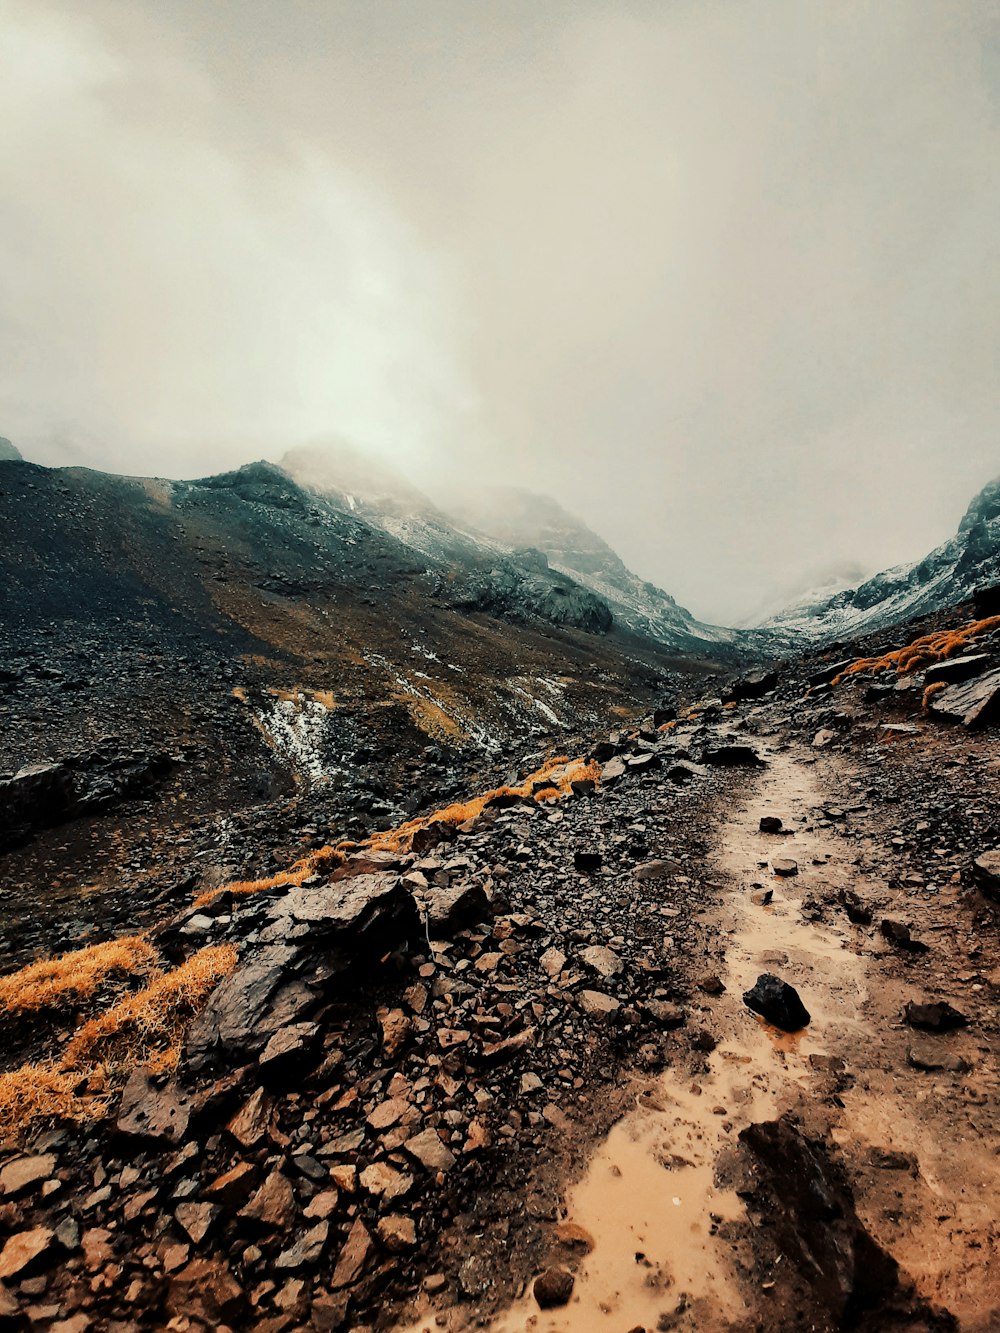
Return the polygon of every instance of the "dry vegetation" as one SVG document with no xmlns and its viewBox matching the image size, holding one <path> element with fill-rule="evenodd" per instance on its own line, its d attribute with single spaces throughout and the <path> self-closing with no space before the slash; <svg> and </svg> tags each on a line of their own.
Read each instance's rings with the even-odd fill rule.
<svg viewBox="0 0 1000 1333">
<path fill-rule="evenodd" d="M 147 941 L 137 936 L 129 936 L 74 951 L 53 959 L 36 962 L 9 976 L 0 977 L 0 1011 L 7 1019 L 26 1014 L 75 1005 L 91 997 L 101 984 L 139 974 L 154 967 L 157 960 L 157 953 Z"/>
<path fill-rule="evenodd" d="M 97 1118 L 105 1112 L 113 1096 L 123 1086 L 131 1070 L 140 1064 L 161 1071 L 175 1066 L 184 1032 L 220 980 L 234 969 L 238 955 L 231 945 L 205 947 L 178 967 L 155 976 L 143 989 L 127 996 L 77 1030 L 59 1060 L 24 1064 L 0 1075 L 0 1137 L 15 1133 L 40 1120 Z M 22 972 L 4 980 L 15 984 Z"/>
<path fill-rule="evenodd" d="M 924 691 L 922 697 L 922 709 L 927 710 L 934 696 L 947 688 L 947 682 L 936 682 L 927 686 Z"/>
<path fill-rule="evenodd" d="M 848 677 L 860 674 L 877 674 L 894 668 L 898 674 L 910 674 L 964 651 L 980 636 L 1000 628 L 1000 617 L 992 617 L 971 623 L 957 630 L 942 630 L 921 637 L 905 647 L 874 657 L 858 659 L 833 680 L 835 686 Z"/>
<path fill-rule="evenodd" d="M 454 828 L 479 815 L 492 799 L 507 796 L 540 801 L 568 796 L 574 781 L 589 779 L 597 783 L 600 777 L 600 764 L 560 756 L 552 759 L 518 785 L 494 788 L 466 801 L 454 803 L 438 811 L 412 819 L 395 829 L 374 835 L 361 844 L 345 842 L 319 849 L 298 860 L 289 868 L 259 879 L 233 882 L 202 894 L 195 901 L 195 906 L 204 907 L 224 893 L 240 897 L 279 888 L 298 886 L 313 874 L 331 871 L 344 863 L 349 852 L 378 851 L 405 852 L 411 850 L 414 834 L 437 823 Z"/>
</svg>

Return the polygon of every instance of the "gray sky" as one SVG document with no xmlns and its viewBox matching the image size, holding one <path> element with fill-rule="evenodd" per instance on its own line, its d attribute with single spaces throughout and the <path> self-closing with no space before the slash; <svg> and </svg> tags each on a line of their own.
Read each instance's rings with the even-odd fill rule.
<svg viewBox="0 0 1000 1333">
<path fill-rule="evenodd" d="M 398 463 L 431 490 L 438 474 L 509 480 L 552 492 L 604 534 L 639 573 L 660 583 L 702 617 L 731 622 L 832 569 L 875 569 L 921 554 L 953 531 L 973 491 L 1000 471 L 997 374 L 1000 343 L 1000 10 L 994 0 L 762 1 L 430 0 L 87 0 L 0 0 L 0 429 L 36 461 L 193 476 L 325 437 L 342 437 Z"/>
</svg>

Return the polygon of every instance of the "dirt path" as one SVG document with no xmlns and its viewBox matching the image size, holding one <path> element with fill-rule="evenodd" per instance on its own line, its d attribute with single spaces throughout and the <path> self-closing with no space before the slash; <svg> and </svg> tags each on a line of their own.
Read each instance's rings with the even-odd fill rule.
<svg viewBox="0 0 1000 1333">
<path fill-rule="evenodd" d="M 994 1204 L 1000 1189 L 1000 1158 L 977 1130 L 976 1111 L 997 1101 L 996 1056 L 974 1031 L 924 1038 L 900 1022 L 903 1005 L 954 981 L 961 926 L 953 894 L 915 903 L 880 873 L 891 872 L 880 840 L 849 814 L 855 777 L 844 761 L 798 749 L 777 749 L 746 800 L 718 826 L 713 870 L 722 888 L 715 921 L 722 958 L 721 991 L 708 980 L 706 1002 L 715 1049 L 636 1087 L 636 1108 L 616 1125 L 566 1199 L 566 1220 L 591 1238 L 592 1248 L 577 1266 L 573 1300 L 563 1309 L 541 1313 L 530 1291 L 492 1326 L 500 1333 L 623 1333 L 630 1329 L 682 1329 L 708 1333 L 785 1325 L 789 1318 L 787 1272 L 765 1260 L 726 1166 L 742 1129 L 792 1111 L 811 1133 L 837 1145 L 864 1227 L 914 1281 L 920 1297 L 951 1312 L 962 1330 L 1000 1328 L 1000 1274 Z M 752 1015 L 740 998 L 762 972 L 774 972 L 796 987 L 812 1016 L 800 1034 L 783 1035 Z M 934 941 L 929 955 L 901 955 L 883 940 L 877 926 L 898 911 L 908 913 L 916 934 Z M 874 911 L 874 925 L 852 925 L 839 900 L 848 891 Z M 781 834 L 760 833 L 761 815 L 775 815 L 784 822 Z M 458 1308 L 437 1319 L 453 1328 L 464 1322 Z M 794 860 L 797 873 L 778 875 L 773 863 Z"/>
</svg>

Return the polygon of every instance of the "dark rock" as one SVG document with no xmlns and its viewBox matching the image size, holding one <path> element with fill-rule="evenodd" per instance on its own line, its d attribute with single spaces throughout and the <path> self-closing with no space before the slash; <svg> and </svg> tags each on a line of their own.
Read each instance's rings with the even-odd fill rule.
<svg viewBox="0 0 1000 1333">
<path fill-rule="evenodd" d="M 183 1141 L 187 1133 L 191 1112 L 191 1098 L 176 1080 L 151 1075 L 142 1068 L 133 1071 L 123 1091 L 116 1122 L 118 1131 L 125 1136 L 164 1146 L 175 1146 Z"/>
<path fill-rule="evenodd" d="M 779 678 L 776 671 L 757 671 L 733 683 L 722 695 L 723 702 L 738 702 L 761 698 L 770 693 L 777 687 Z"/>
<path fill-rule="evenodd" d="M 872 912 L 870 908 L 864 905 L 858 895 L 848 890 L 844 890 L 841 895 L 841 901 L 849 920 L 854 924 L 864 926 L 870 926 L 872 922 Z"/>
<path fill-rule="evenodd" d="M 798 1270 L 822 1310 L 829 1313 L 836 1328 L 888 1328 L 888 1323 L 864 1321 L 863 1316 L 895 1307 L 900 1299 L 898 1265 L 874 1242 L 858 1217 L 850 1188 L 822 1144 L 805 1137 L 787 1116 L 778 1120 L 749 1126 L 738 1137 L 748 1154 L 752 1180 L 751 1195 L 754 1208 L 767 1219 L 768 1230 L 780 1250 Z"/>
<path fill-rule="evenodd" d="M 533 1287 L 533 1293 L 536 1301 L 540 1308 L 547 1309 L 565 1306 L 571 1298 L 575 1284 L 574 1276 L 566 1270 L 558 1268 L 550 1268 L 536 1278 Z"/>
<path fill-rule="evenodd" d="M 880 926 L 880 931 L 884 938 L 897 947 L 912 953 L 927 953 L 928 945 L 912 938 L 909 926 L 904 923 L 884 918 Z"/>
<path fill-rule="evenodd" d="M 574 868 L 580 873 L 592 873 L 598 870 L 604 861 L 602 855 L 599 851 L 593 850 L 576 849 L 574 853 Z"/>
<path fill-rule="evenodd" d="M 976 884 L 985 895 L 996 900 L 1000 901 L 1000 848 L 985 852 L 975 859 L 973 866 L 972 875 Z"/>
<path fill-rule="evenodd" d="M 663 706 L 654 710 L 653 717 L 653 727 L 658 730 L 661 727 L 677 719 L 677 711 L 675 707 L 669 706 Z"/>
<path fill-rule="evenodd" d="M 743 1000 L 747 1007 L 773 1025 L 785 1031 L 794 1032 L 808 1025 L 810 1017 L 795 989 L 773 974 L 766 973 L 759 976 L 754 986 L 743 995 Z"/>
<path fill-rule="evenodd" d="M 763 767 L 766 763 L 751 746 L 736 744 L 724 744 L 703 751 L 702 759 L 703 763 L 714 766 L 731 767 Z"/>
<path fill-rule="evenodd" d="M 760 817 L 759 829 L 762 833 L 771 834 L 776 834 L 782 831 L 783 826 L 783 822 L 781 818 L 776 816 L 765 816 Z"/>
<path fill-rule="evenodd" d="M 994 724 L 1000 717 L 1000 670 L 996 670 L 964 683 L 950 685 L 930 698 L 930 711 L 949 720 L 960 722 L 968 728 L 975 729 Z"/>
<path fill-rule="evenodd" d="M 968 1025 L 968 1018 L 946 1001 L 919 1003 L 910 1001 L 905 1005 L 904 1018 L 908 1025 L 921 1029 L 934 1032 L 950 1031 Z"/>
<path fill-rule="evenodd" d="M 853 665 L 855 658 L 848 658 L 825 666 L 807 677 L 807 684 L 814 688 L 831 684 L 835 678 L 843 673 L 849 666 Z"/>
<path fill-rule="evenodd" d="M 202 1258 L 195 1258 L 171 1278 L 166 1297 L 167 1308 L 175 1317 L 200 1318 L 212 1328 L 220 1325 L 238 1326 L 246 1307 L 246 1296 L 243 1288 L 223 1262 Z"/>
<path fill-rule="evenodd" d="M 771 867 L 774 874 L 780 877 L 795 877 L 798 873 L 798 864 L 794 859 L 788 858 L 774 858 L 771 862 Z"/>
<path fill-rule="evenodd" d="M 974 608 L 977 618 L 984 619 L 1000 614 L 1000 584 L 979 586 L 974 590 L 973 597 Z"/>
<path fill-rule="evenodd" d="M 428 924 L 433 938 L 448 938 L 456 932 L 478 924 L 492 915 L 490 901 L 482 885 L 474 881 L 451 888 L 430 890 L 427 896 L 428 906 Z"/>
<path fill-rule="evenodd" d="M 989 654 L 973 654 L 949 659 L 933 664 L 927 668 L 924 674 L 924 686 L 943 682 L 950 684 L 962 683 L 986 672 L 993 660 Z"/>
</svg>

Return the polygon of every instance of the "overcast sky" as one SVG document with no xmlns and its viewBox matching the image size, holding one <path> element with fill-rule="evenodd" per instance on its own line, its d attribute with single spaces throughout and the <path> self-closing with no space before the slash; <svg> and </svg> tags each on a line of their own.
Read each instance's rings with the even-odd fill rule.
<svg viewBox="0 0 1000 1333">
<path fill-rule="evenodd" d="M 321 438 L 341 437 L 398 463 L 429 488 L 441 473 L 516 482 L 553 493 L 611 541 L 631 565 L 706 618 L 732 622 L 830 569 L 872 570 L 921 554 L 953 531 L 972 493 L 1000 471 L 1000 105 L 1000 9 L 994 0 L 754 0 L 500 0 L 87 0 L 0 0 L 0 429 L 35 460 L 172 476 L 198 475 Z"/>
</svg>

